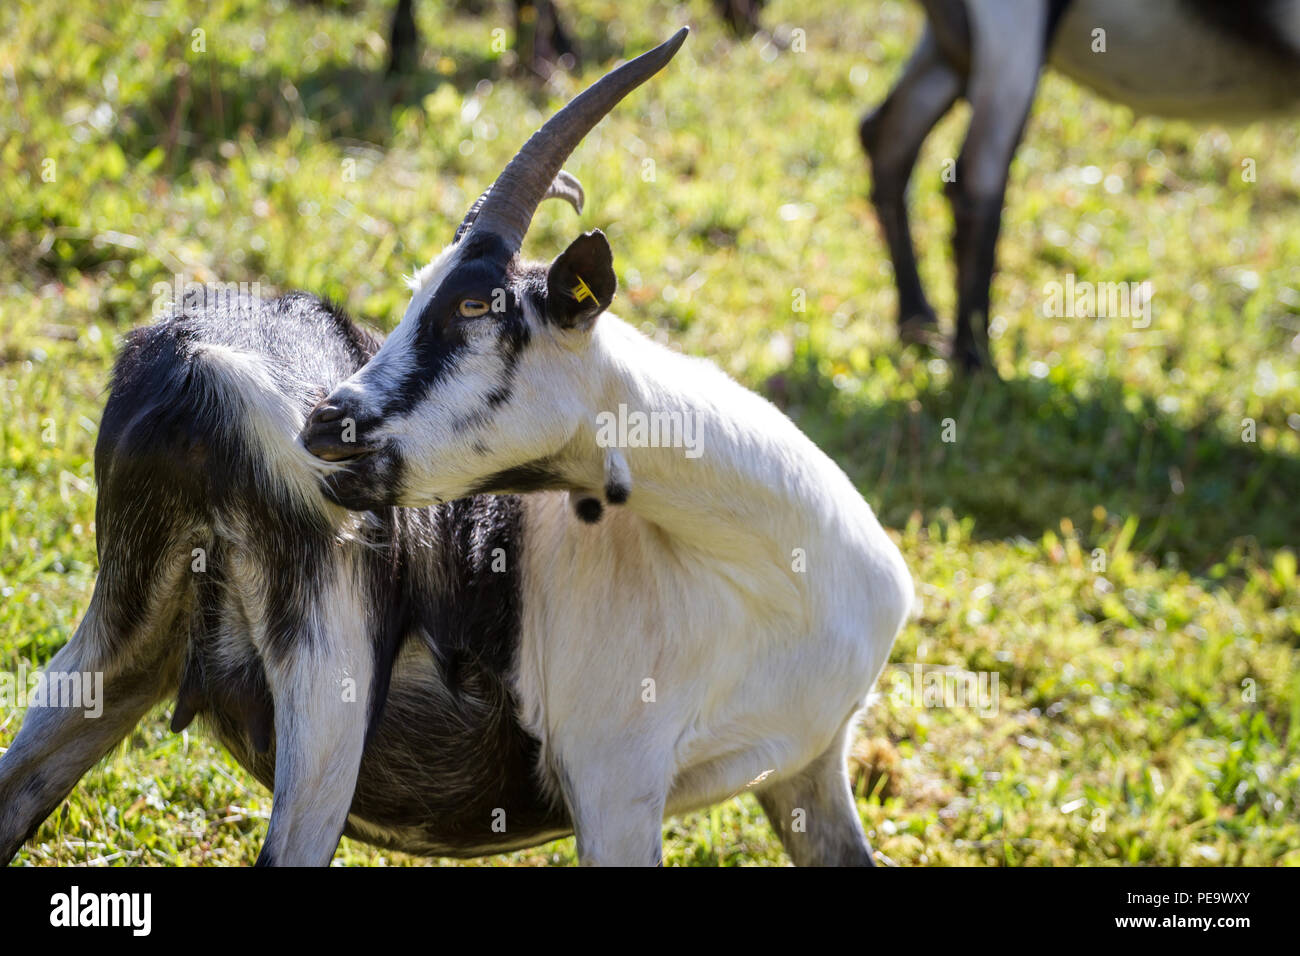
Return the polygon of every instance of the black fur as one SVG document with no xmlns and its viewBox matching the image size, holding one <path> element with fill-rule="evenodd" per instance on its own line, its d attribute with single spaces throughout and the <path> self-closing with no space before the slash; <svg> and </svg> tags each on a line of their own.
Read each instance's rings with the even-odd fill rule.
<svg viewBox="0 0 1300 956">
<path fill-rule="evenodd" d="M 554 261 L 547 271 L 545 315 L 549 321 L 562 328 L 589 329 L 600 313 L 609 307 L 616 292 L 617 282 L 613 267 L 612 252 L 607 239 L 601 231 L 595 230 L 577 237 Z"/>
<path fill-rule="evenodd" d="M 545 490 L 561 490 L 568 486 L 557 470 L 547 460 L 539 460 L 498 472 L 483 479 L 473 490 L 472 494 L 523 493 Z"/>
<path fill-rule="evenodd" d="M 1044 49 L 1049 49 L 1055 36 L 1060 23 L 1073 0 L 1048 0 L 1048 13 L 1046 27 L 1046 41 Z"/>
<path fill-rule="evenodd" d="M 1281 8 L 1287 0 L 1182 0 L 1190 12 L 1222 33 L 1234 37 L 1254 51 L 1284 60 L 1293 61 L 1300 57 L 1300 50 L 1288 44 L 1277 25 Z"/>
<path fill-rule="evenodd" d="M 411 411 L 430 390 L 451 371 L 465 344 L 469 322 L 496 321 L 500 326 L 503 339 L 514 347 L 508 354 L 521 350 L 527 344 L 528 330 L 518 302 L 511 289 L 509 253 L 498 238 L 490 235 L 468 238 L 460 263 L 444 281 L 420 314 L 418 331 L 413 344 L 414 371 L 399 384 L 381 411 L 381 418 L 388 418 Z M 473 298 L 492 303 L 499 298 L 498 289 L 506 294 L 506 308 L 501 312 L 492 312 L 480 319 L 464 319 L 457 312 L 461 299 Z"/>
<path fill-rule="evenodd" d="M 575 513 L 580 520 L 590 524 L 598 523 L 603 515 L 603 506 L 598 499 L 590 497 L 583 497 L 578 500 L 575 506 Z"/>
<path fill-rule="evenodd" d="M 377 416 L 367 421 L 348 408 L 343 414 L 356 420 L 359 443 L 364 443 L 364 433 L 378 421 L 411 413 L 436 385 L 452 372 L 465 347 L 474 324 L 493 321 L 505 364 L 505 381 L 485 397 L 481 408 L 453 423 L 456 430 L 465 431 L 485 426 L 499 408 L 510 401 L 513 378 L 520 356 L 530 342 L 531 332 L 523 311 L 523 298 L 531 293 L 532 269 L 521 264 L 498 236 L 488 233 L 467 238 L 458 263 L 420 313 L 413 348 L 413 368 L 392 391 Z M 400 460 L 368 461 L 361 470 L 369 483 L 370 475 L 384 474 L 389 487 L 399 487 Z M 485 317 L 469 318 L 459 315 L 459 306 L 463 299 L 478 299 L 494 307 Z M 334 490 L 337 501 L 355 506 L 360 503 L 343 478 Z"/>
</svg>

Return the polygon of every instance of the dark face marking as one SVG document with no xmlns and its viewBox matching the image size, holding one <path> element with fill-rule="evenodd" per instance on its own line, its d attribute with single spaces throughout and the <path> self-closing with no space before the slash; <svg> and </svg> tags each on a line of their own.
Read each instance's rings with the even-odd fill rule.
<svg viewBox="0 0 1300 956">
<path fill-rule="evenodd" d="M 365 452 L 346 459 L 346 464 L 321 482 L 325 494 L 332 502 L 353 510 L 372 511 L 399 503 L 405 469 L 399 440 L 369 445 L 367 438 L 388 419 L 411 415 L 439 383 L 451 377 L 462 356 L 470 349 L 470 339 L 481 333 L 485 323 L 492 325 L 492 348 L 502 363 L 501 380 L 473 402 L 472 408 L 457 410 L 451 426 L 457 432 L 473 432 L 488 426 L 497 411 L 510 401 L 514 376 L 522 353 L 532 338 L 523 302 L 538 295 L 537 284 L 545 275 L 536 267 L 521 264 L 497 236 L 488 234 L 467 239 L 457 265 L 441 282 L 416 319 L 416 328 L 410 343 L 412 368 L 380 398 L 378 415 L 351 409 L 344 398 L 329 403 L 337 406 L 329 421 L 309 419 L 302 436 L 309 449 L 316 447 L 308 440 L 318 432 L 331 435 L 345 417 L 355 422 L 355 446 Z M 475 316 L 461 315 L 461 303 L 472 299 L 487 304 L 488 312 Z M 489 453 L 481 439 L 474 446 L 480 455 Z M 333 447 L 321 438 L 320 447 Z"/>
<path fill-rule="evenodd" d="M 519 293 L 515 287 L 516 261 L 498 237 L 489 234 L 469 239 L 456 268 L 443 279 L 436 292 L 418 317 L 418 327 L 412 346 L 414 370 L 403 379 L 384 402 L 380 417 L 385 418 L 407 412 L 416 407 L 435 385 L 451 373 L 459 356 L 465 351 L 474 323 L 495 322 L 506 366 L 507 383 L 484 398 L 486 407 L 493 410 L 509 399 L 509 379 L 530 336 Z M 460 303 L 466 299 L 476 299 L 502 309 L 476 318 L 467 318 L 459 314 Z M 479 421 L 477 416 L 464 423 L 468 428 Z"/>
</svg>

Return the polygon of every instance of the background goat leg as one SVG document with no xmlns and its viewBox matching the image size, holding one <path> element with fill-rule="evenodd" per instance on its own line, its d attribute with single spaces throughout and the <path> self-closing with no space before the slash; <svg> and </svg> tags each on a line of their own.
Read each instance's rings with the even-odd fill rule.
<svg viewBox="0 0 1300 956">
<path fill-rule="evenodd" d="M 1005 8 L 982 5 L 971 8 L 973 48 L 966 95 L 971 107 L 971 119 L 958 161 L 955 180 L 947 184 L 955 221 L 953 250 L 957 271 L 957 315 L 952 359 L 963 369 L 992 369 L 988 336 L 990 288 L 995 267 L 995 255 L 1011 161 L 1018 146 L 1036 92 L 1046 53 L 1046 11 L 1040 4 L 1022 0 Z"/>
<path fill-rule="evenodd" d="M 926 298 L 919 275 L 906 206 L 907 187 L 923 141 L 941 117 L 949 110 L 963 89 L 965 79 L 942 54 L 932 29 L 927 27 L 901 79 L 880 107 L 863 118 L 858 134 L 872 167 L 872 198 L 890 252 L 899 302 L 898 324 L 901 341 L 924 342 L 937 327 L 936 315 Z"/>
<path fill-rule="evenodd" d="M 412 72 L 418 64 L 419 33 L 414 19 L 413 0 L 399 0 L 390 25 L 389 58 L 386 70 L 387 75 Z"/>
</svg>

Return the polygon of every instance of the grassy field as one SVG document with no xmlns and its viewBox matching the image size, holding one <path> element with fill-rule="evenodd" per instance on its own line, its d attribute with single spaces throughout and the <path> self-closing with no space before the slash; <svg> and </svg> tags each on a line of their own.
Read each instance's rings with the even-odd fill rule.
<svg viewBox="0 0 1300 956">
<path fill-rule="evenodd" d="M 890 87 L 920 27 L 910 2 L 773 0 L 763 19 L 794 47 L 731 40 L 706 4 L 562 0 L 590 63 L 543 88 L 514 69 L 491 31 L 512 24 L 504 2 L 475 18 L 435 0 L 415 5 L 425 44 L 417 77 L 383 80 L 388 2 L 63 0 L 58 17 L 31 0 L 0 8 L 0 671 L 47 660 L 75 629 L 96 575 L 91 457 L 114 349 L 127 329 L 149 322 L 162 285 L 182 280 L 258 283 L 265 295 L 298 287 L 329 295 L 378 328 L 392 328 L 406 303 L 402 279 L 446 241 L 465 208 L 542 118 L 616 57 L 645 49 L 688 20 L 696 30 L 673 65 L 602 124 L 569 162 L 589 196 L 581 218 L 560 203 L 542 207 L 527 249 L 549 258 L 582 229 L 604 228 L 615 248 L 620 314 L 689 352 L 706 356 L 778 403 L 843 466 L 897 537 L 916 578 L 921 611 L 899 639 L 858 748 L 859 808 L 875 847 L 897 864 L 1300 864 L 1300 499 L 1300 122 L 1222 130 L 1137 118 L 1053 76 L 1046 79 L 1012 172 L 992 326 L 1003 383 L 955 381 L 944 360 L 896 345 L 889 260 L 870 208 L 855 123 Z M 18 857 L 19 864 L 251 864 L 267 825 L 272 798 L 202 733 L 170 734 L 163 706 L 87 777 Z M 664 825 L 667 864 L 784 864 L 785 856 L 750 794 Z M 912 201 L 924 275 L 943 314 L 951 314 L 950 216 L 940 177 L 966 126 L 961 107 L 936 130 L 919 162 Z M 1070 273 L 1089 281 L 1149 281 L 1155 291 L 1152 321 L 1044 318 L 1045 287 Z M 997 678 L 997 710 L 917 706 L 905 691 L 917 665 L 951 665 Z M 423 864 L 345 839 L 336 859 L 342 864 Z M 574 863 L 572 839 L 483 863 Z M 0 748 L 15 734 L 22 714 L 0 708 Z"/>
</svg>

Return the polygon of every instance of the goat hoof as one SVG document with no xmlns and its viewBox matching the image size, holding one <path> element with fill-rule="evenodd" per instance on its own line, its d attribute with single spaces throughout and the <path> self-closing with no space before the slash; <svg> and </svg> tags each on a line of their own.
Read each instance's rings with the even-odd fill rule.
<svg viewBox="0 0 1300 956">
<path fill-rule="evenodd" d="M 918 345 L 938 352 L 942 352 L 942 340 L 939 333 L 937 320 L 933 314 L 918 313 L 901 320 L 898 325 L 898 340 L 905 345 Z"/>
<path fill-rule="evenodd" d="M 950 358 L 950 362 L 960 374 L 972 377 L 977 375 L 995 381 L 1000 379 L 991 358 L 972 347 L 954 345 Z"/>
</svg>

